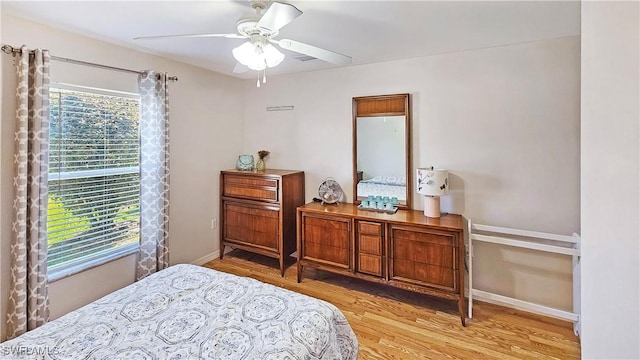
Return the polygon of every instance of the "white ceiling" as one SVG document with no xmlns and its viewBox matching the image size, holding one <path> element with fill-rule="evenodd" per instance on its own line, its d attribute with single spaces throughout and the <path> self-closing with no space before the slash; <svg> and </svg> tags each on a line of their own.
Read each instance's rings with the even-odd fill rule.
<svg viewBox="0 0 640 360">
<path fill-rule="evenodd" d="M 304 13 L 282 29 L 278 38 L 292 39 L 351 56 L 354 64 L 374 63 L 397 59 L 410 58 L 575 35 L 580 33 L 580 1 L 322 1 L 289 0 Z M 157 35 L 199 33 L 235 33 L 235 23 L 240 18 L 254 13 L 248 1 L 173 1 L 2 1 L 2 12 L 67 30 L 241 78 L 255 77 L 255 71 L 237 75 L 232 72 L 236 63 L 231 53 L 232 49 L 245 41 L 240 39 L 212 38 L 192 38 L 134 41 L 132 37 Z M 272 75 L 317 70 L 337 66 L 317 60 L 303 62 L 293 57 L 299 54 L 283 50 L 286 56 L 282 64 L 268 72 Z"/>
</svg>

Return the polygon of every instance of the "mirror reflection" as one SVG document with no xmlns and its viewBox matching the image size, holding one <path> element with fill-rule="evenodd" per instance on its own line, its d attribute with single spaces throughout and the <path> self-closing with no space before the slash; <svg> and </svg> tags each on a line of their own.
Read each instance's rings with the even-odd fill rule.
<svg viewBox="0 0 640 360">
<path fill-rule="evenodd" d="M 357 191 L 358 199 L 367 198 L 369 195 L 396 198 L 400 204 L 406 204 L 407 192 L 406 188 L 405 127 L 405 116 L 379 116 L 374 117 L 357 117 L 357 132 L 358 136 L 357 149 L 357 170 L 358 174 Z"/>
<path fill-rule="evenodd" d="M 386 95 L 353 98 L 354 164 L 354 202 L 359 204 L 362 200 L 372 197 L 380 197 L 395 204 L 399 207 L 410 208 L 411 185 L 409 168 L 410 158 L 410 130 L 409 97 L 408 94 Z"/>
</svg>

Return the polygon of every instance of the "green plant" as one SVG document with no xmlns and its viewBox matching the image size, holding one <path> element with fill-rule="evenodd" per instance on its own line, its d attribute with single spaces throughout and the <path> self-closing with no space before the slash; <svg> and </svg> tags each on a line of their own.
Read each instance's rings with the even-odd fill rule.
<svg viewBox="0 0 640 360">
<path fill-rule="evenodd" d="M 48 233 L 57 235 L 55 237 L 50 236 L 48 241 L 50 245 L 63 241 L 69 240 L 86 231 L 91 228 L 89 221 L 84 217 L 75 215 L 65 207 L 62 201 L 54 196 L 50 195 L 48 199 L 47 223 Z"/>
</svg>

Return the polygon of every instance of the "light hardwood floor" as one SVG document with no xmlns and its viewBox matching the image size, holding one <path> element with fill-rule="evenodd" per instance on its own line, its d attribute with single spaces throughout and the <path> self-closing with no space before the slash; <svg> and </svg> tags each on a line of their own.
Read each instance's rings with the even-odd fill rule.
<svg viewBox="0 0 640 360">
<path fill-rule="evenodd" d="M 283 279 L 280 275 L 277 260 L 235 249 L 224 256 L 224 260 L 214 260 L 204 265 L 217 270 L 248 277 L 327 301 L 335 305 L 345 314 L 359 341 L 359 359 L 566 359 L 580 359 L 579 339 L 573 334 L 571 323 L 481 302 L 474 302 L 474 318 L 467 320 L 467 327 L 461 326 L 456 303 L 433 298 L 381 285 L 305 268 L 303 280 L 299 285 L 296 281 L 297 271 L 293 257 Z"/>
</svg>

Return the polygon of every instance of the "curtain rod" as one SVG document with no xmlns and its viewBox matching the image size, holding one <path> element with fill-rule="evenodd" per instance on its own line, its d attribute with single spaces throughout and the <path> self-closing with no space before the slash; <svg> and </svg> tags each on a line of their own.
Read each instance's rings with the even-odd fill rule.
<svg viewBox="0 0 640 360">
<path fill-rule="evenodd" d="M 132 73 L 139 74 L 141 75 L 147 73 L 144 71 L 140 71 L 123 68 L 116 67 L 100 64 L 94 63 L 78 60 L 60 57 L 51 55 L 50 57 L 52 60 L 80 65 L 90 66 L 110 70 Z M 4 53 L 9 54 L 15 54 L 21 51 L 19 49 L 9 45 L 2 45 L 1 49 Z M 166 80 L 173 81 L 178 81 L 178 76 L 168 76 Z"/>
</svg>

